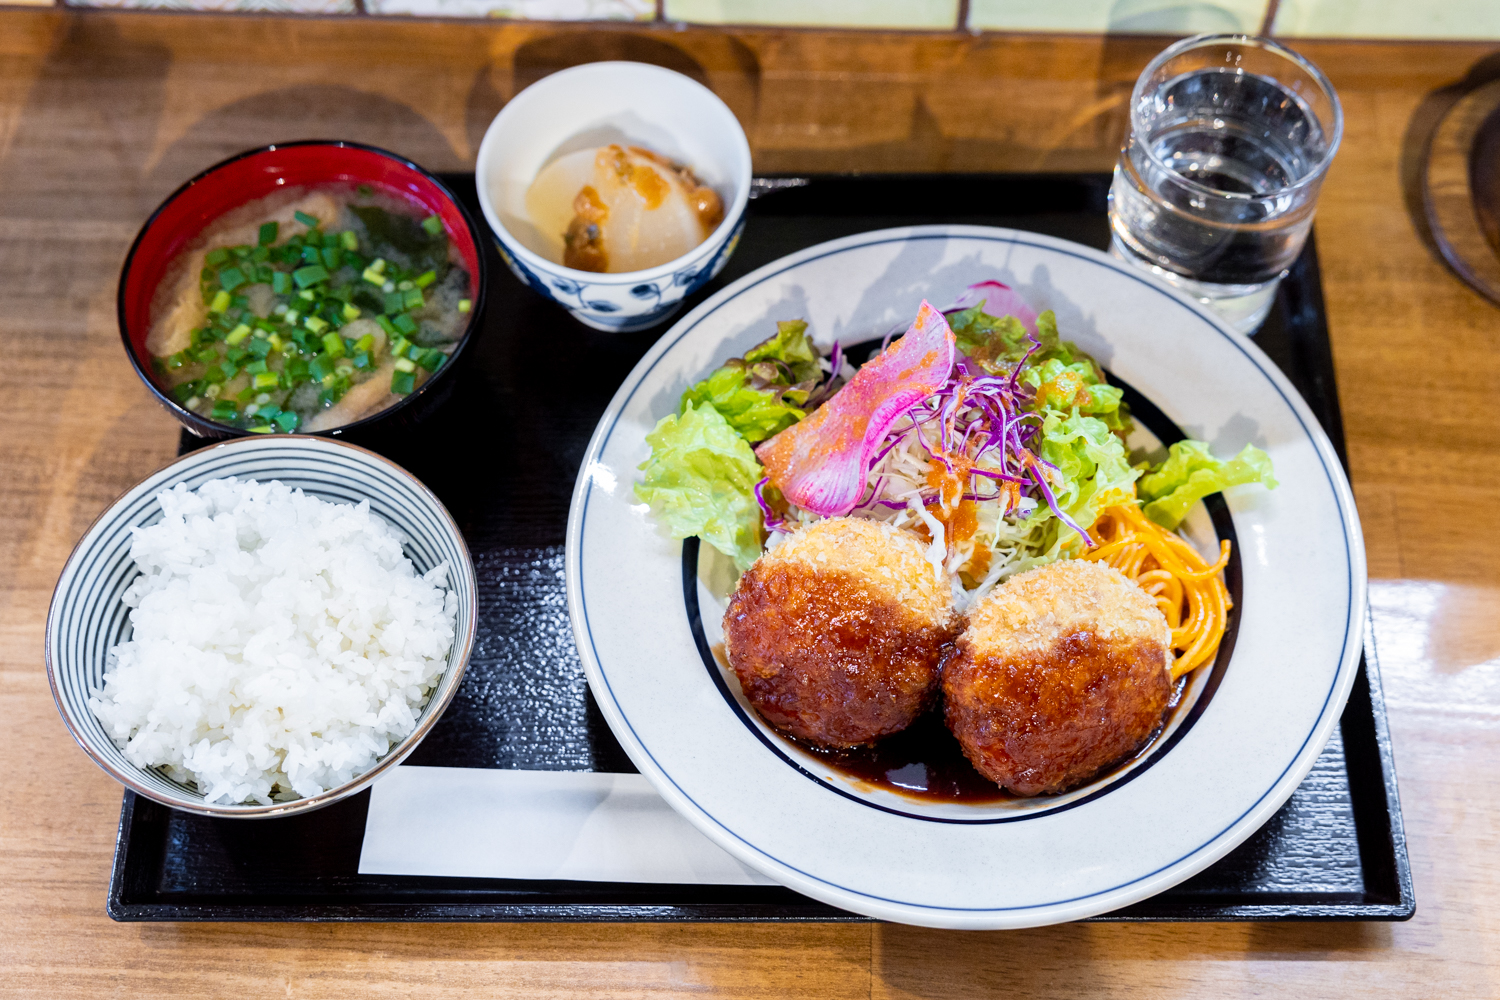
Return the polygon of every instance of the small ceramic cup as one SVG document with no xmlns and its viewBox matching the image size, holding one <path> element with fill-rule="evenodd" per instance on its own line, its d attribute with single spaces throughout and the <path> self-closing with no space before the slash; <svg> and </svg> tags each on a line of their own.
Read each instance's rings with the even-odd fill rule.
<svg viewBox="0 0 1500 1000">
<path fill-rule="evenodd" d="M 716 95 L 689 77 L 657 66 L 631 62 L 600 62 L 570 68 L 545 77 L 513 98 L 491 122 L 477 154 L 476 175 L 480 205 L 506 263 L 521 281 L 567 308 L 582 323 L 603 331 L 636 331 L 660 323 L 679 309 L 684 298 L 722 270 L 740 237 L 751 183 L 751 158 L 747 140 L 734 114 Z M 690 167 L 698 178 L 718 192 L 725 206 L 725 217 L 709 237 L 684 256 L 650 269 L 618 273 L 597 273 L 565 267 L 527 248 L 516 235 L 530 226 L 525 209 L 525 194 L 540 170 L 557 157 L 576 150 L 613 143 L 643 146 Z"/>
</svg>

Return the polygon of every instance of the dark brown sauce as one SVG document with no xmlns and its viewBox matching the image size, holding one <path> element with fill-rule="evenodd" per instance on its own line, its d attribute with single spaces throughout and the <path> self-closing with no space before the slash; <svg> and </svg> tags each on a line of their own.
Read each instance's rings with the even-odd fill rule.
<svg viewBox="0 0 1500 1000">
<path fill-rule="evenodd" d="M 797 741 L 798 745 L 835 771 L 866 784 L 922 801 L 979 804 L 1004 801 L 1017 798 L 983 776 L 969 763 L 956 739 L 947 729 L 940 710 L 931 710 L 918 717 L 908 728 L 868 746 L 839 750 L 820 747 Z"/>
<path fill-rule="evenodd" d="M 905 730 L 870 745 L 846 749 L 829 749 L 781 735 L 834 771 L 858 782 L 919 801 L 979 805 L 1029 798 L 1008 793 L 980 774 L 969 762 L 956 738 L 946 729 L 940 700 L 937 706 L 921 715 Z M 1137 752 L 1096 775 L 1090 784 L 1108 780 L 1151 752 L 1180 709 L 1190 675 L 1175 682 L 1166 713 L 1160 726 Z M 715 659 L 731 680 L 733 676 L 722 642 L 710 647 Z M 1042 795 L 1030 797 L 1044 800 L 1055 796 Z"/>
</svg>

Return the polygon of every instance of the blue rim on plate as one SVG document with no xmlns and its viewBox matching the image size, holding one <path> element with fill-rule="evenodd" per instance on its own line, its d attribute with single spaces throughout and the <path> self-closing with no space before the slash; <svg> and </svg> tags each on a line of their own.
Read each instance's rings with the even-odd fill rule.
<svg viewBox="0 0 1500 1000">
<path fill-rule="evenodd" d="M 1035 234 L 968 226 L 937 226 L 864 234 L 814 247 L 764 267 L 714 296 L 673 328 L 640 363 L 612 401 L 585 455 L 571 508 L 567 545 L 568 596 L 577 645 L 600 708 L 632 760 L 673 806 L 738 858 L 816 899 L 884 919 L 948 927 L 1019 927 L 1095 915 L 1142 899 L 1207 867 L 1256 830 L 1291 794 L 1325 743 L 1358 671 L 1365 598 L 1363 546 L 1353 499 L 1332 447 L 1294 388 L 1259 350 L 1190 300 L 1097 251 Z M 868 287 L 847 316 L 838 311 L 856 292 L 816 284 L 843 265 L 864 276 L 878 271 L 847 263 L 860 256 L 929 273 L 933 300 L 942 302 L 968 282 L 996 276 L 1037 297 L 1036 308 L 1073 306 L 1072 321 L 1111 329 L 1083 346 L 1098 353 L 1129 339 L 1130 354 L 1102 359 L 1198 437 L 1206 432 L 1184 408 L 1209 411 L 1241 396 L 1254 399 L 1266 429 L 1286 438 L 1270 441 L 1283 487 L 1268 500 L 1230 498 L 1249 564 L 1241 644 L 1211 710 L 1146 778 L 1043 823 L 953 826 L 913 838 L 901 816 L 869 823 L 811 796 L 836 799 L 747 737 L 735 737 L 697 688 L 712 692 L 681 604 L 665 606 L 682 600 L 680 544 L 665 541 L 627 491 L 651 423 L 670 410 L 684 386 L 759 338 L 756 325 L 838 298 L 834 320 L 814 321 L 812 331 L 826 341 L 861 309 L 910 295 L 912 289 Z M 1312 659 L 1301 674 L 1290 674 L 1264 617 L 1313 579 L 1326 579 L 1338 594 L 1304 604 L 1322 616 L 1296 625 Z M 1122 823 L 1121 810 L 1144 805 L 1164 823 L 1214 824 L 1194 832 L 1169 829 L 1160 840 L 1180 839 L 1176 846 L 1106 843 L 1081 832 L 1089 822 Z M 883 837 L 892 845 L 863 848 L 870 858 L 835 857 L 795 828 L 824 821 L 857 825 L 844 838 Z M 1056 855 L 1023 871 L 994 863 L 993 856 L 1038 833 L 1059 838 Z M 888 853 L 911 843 L 961 853 L 973 869 L 940 869 Z M 1202 787 L 1191 817 L 1170 808 L 1162 786 L 1191 772 Z M 1270 559 L 1286 557 L 1289 542 L 1311 563 L 1271 585 Z M 1243 760 L 1219 745 L 1256 723 L 1264 733 L 1247 738 Z M 664 717 L 673 711 L 692 711 L 699 741 Z M 1267 712 L 1273 678 L 1290 700 L 1286 713 Z M 1295 526 L 1287 502 L 1311 503 L 1306 529 Z M 776 796 L 798 800 L 796 817 L 776 817 Z M 701 679 L 691 682 L 677 660 L 692 656 Z M 1152 334 L 1123 326 L 1130 309 Z M 1031 287 L 1009 272 L 1030 264 Z M 1313 545 L 1295 532 L 1322 529 Z M 657 579 L 671 571 L 676 595 Z M 1065 321 L 1064 337 L 1083 338 Z M 1171 368 L 1178 381 L 1159 384 Z M 1265 718 L 1244 717 L 1259 706 Z"/>
</svg>

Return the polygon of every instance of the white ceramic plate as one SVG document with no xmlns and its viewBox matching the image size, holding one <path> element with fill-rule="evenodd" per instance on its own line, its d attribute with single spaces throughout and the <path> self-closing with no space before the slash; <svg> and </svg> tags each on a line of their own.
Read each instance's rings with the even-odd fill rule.
<svg viewBox="0 0 1500 1000">
<path fill-rule="evenodd" d="M 576 641 L 595 697 L 618 740 L 665 800 L 733 855 L 803 894 L 876 918 L 940 927 L 999 928 L 1041 925 L 1108 912 L 1161 891 L 1212 864 L 1260 827 L 1299 785 L 1335 726 L 1358 669 L 1365 600 L 1365 559 L 1354 501 L 1331 444 L 1294 388 L 1259 349 L 1186 298 L 1097 251 L 1028 232 L 947 225 L 872 232 L 812 247 L 762 268 L 715 295 L 672 328 L 638 364 L 607 409 L 586 454 L 573 498 L 567 537 L 567 589 Z M 1212 670 L 1200 670 L 1169 731 L 1131 767 L 1066 796 L 978 805 L 924 802 L 844 778 L 765 727 L 740 701 L 738 687 L 704 652 L 717 634 L 723 588 L 710 558 L 685 568 L 684 544 L 667 538 L 631 492 L 648 452 L 644 437 L 687 386 L 773 332 L 776 320 L 806 318 L 820 343 L 864 341 L 910 321 L 923 297 L 943 308 L 969 283 L 994 278 L 1017 288 L 1035 309 L 1055 309 L 1064 338 L 1075 340 L 1181 429 L 1226 456 L 1252 441 L 1270 452 L 1281 486 L 1272 493 L 1251 486 L 1228 491 L 1218 522 L 1236 536 L 1239 585 L 1237 635 Z M 1211 544 L 1215 527 L 1201 505 L 1188 529 L 1198 544 Z"/>
</svg>

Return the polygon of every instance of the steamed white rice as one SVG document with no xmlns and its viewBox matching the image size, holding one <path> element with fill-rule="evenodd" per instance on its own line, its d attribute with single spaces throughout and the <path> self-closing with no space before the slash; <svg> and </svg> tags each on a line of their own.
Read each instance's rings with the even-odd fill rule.
<svg viewBox="0 0 1500 1000">
<path fill-rule="evenodd" d="M 401 550 L 401 536 L 363 502 L 357 506 L 327 502 L 277 483 L 223 479 L 205 483 L 196 493 L 181 485 L 157 495 L 164 515 L 155 525 L 134 529 L 130 554 L 142 573 L 123 595 L 133 629 L 130 639 L 110 649 L 103 685 L 89 705 L 131 762 L 195 784 L 210 803 L 272 802 L 310 796 L 353 779 L 414 730 L 418 715 L 443 672 L 456 632 L 456 597 L 444 587 L 447 562 L 420 576 Z"/>
</svg>

